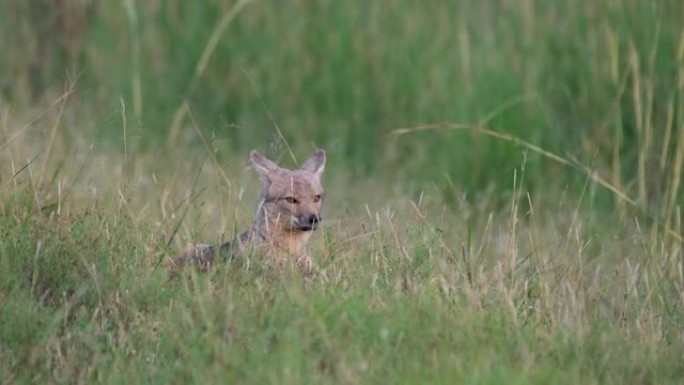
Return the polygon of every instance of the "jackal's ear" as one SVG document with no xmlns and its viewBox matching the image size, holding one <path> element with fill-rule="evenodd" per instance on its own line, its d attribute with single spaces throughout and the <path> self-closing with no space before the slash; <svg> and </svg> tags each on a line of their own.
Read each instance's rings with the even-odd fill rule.
<svg viewBox="0 0 684 385">
<path fill-rule="evenodd" d="M 253 165 L 257 172 L 261 175 L 264 180 L 268 180 L 271 173 L 279 169 L 279 166 L 274 162 L 258 154 L 256 150 L 253 150 L 250 154 L 250 158 Z"/>
<path fill-rule="evenodd" d="M 314 154 L 302 165 L 301 169 L 308 171 L 320 178 L 321 175 L 324 170 L 326 161 L 326 154 L 324 150 L 319 150 Z"/>
</svg>

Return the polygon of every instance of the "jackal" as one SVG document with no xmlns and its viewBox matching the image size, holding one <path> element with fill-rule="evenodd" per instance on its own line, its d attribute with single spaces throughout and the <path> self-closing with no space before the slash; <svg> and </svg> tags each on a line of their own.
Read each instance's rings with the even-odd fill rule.
<svg viewBox="0 0 684 385">
<path fill-rule="evenodd" d="M 222 245 L 196 244 L 185 249 L 172 265 L 176 268 L 195 263 L 203 272 L 207 270 L 220 258 L 228 260 L 246 255 L 264 256 L 268 255 L 281 266 L 294 261 L 304 276 L 311 275 L 313 264 L 311 258 L 305 247 L 313 232 L 322 220 L 321 214 L 324 192 L 321 182 L 321 176 L 325 168 L 326 156 L 324 150 L 318 150 L 299 169 L 291 170 L 280 167 L 274 162 L 260 155 L 255 150 L 250 153 L 251 163 L 262 179 L 261 199 L 251 228 L 233 240 Z"/>
</svg>

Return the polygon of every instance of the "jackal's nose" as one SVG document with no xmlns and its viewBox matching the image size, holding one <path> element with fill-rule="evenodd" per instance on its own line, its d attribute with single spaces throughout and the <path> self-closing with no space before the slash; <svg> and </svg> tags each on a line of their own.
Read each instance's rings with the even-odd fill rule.
<svg viewBox="0 0 684 385">
<path fill-rule="evenodd" d="M 307 224 L 312 226 L 320 222 L 323 219 L 318 215 L 314 215 L 316 214 L 312 215 L 310 215 L 307 219 L 306 217 L 306 222 Z"/>
</svg>

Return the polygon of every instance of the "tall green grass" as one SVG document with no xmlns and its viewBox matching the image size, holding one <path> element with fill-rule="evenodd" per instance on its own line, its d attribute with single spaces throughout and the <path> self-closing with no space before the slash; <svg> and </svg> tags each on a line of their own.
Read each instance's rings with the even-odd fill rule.
<svg viewBox="0 0 684 385">
<path fill-rule="evenodd" d="M 0 288 L 0 383 L 503 383 L 680 383 L 684 375 L 681 183 L 684 146 L 682 90 L 684 86 L 684 7 L 677 1 L 456 1 L 443 3 L 338 1 L 158 1 L 88 2 L 35 0 L 0 4 Z M 312 243 L 317 274 L 307 289 L 295 271 L 276 272 L 260 261 L 220 266 L 205 276 L 191 270 L 171 281 L 162 263 L 188 242 L 227 240 L 251 223 L 259 184 L 245 157 L 254 146 L 290 167 L 316 147 L 327 149 L 325 224 Z"/>
<path fill-rule="evenodd" d="M 681 20 L 684 10 L 679 1 L 642 2 L 636 1 L 487 2 L 457 1 L 429 5 L 400 0 L 389 5 L 378 2 L 236 2 L 208 1 L 197 4 L 174 0 L 159 2 L 63 3 L 36 1 L 3 5 L 2 58 L 4 101 L 24 107 L 51 90 L 60 90 L 67 74 L 79 75 L 79 108 L 88 111 L 88 134 L 121 140 L 120 108 L 125 104 L 129 135 L 145 146 L 179 146 L 196 137 L 188 117 L 177 114 L 185 100 L 208 136 L 217 139 L 219 156 L 272 141 L 277 124 L 286 140 L 299 147 L 315 145 L 330 149 L 358 172 L 390 171 L 420 182 L 449 179 L 459 188 L 475 189 L 492 184 L 505 189 L 508 183 L 499 183 L 520 161 L 519 149 L 497 140 L 466 133 L 432 133 L 396 141 L 386 138 L 394 129 L 441 122 L 476 125 L 488 116 L 487 128 L 507 133 L 563 155 L 568 155 L 606 175 L 616 186 L 633 194 L 644 207 L 672 199 L 662 195 L 673 179 L 664 166 L 673 162 L 681 132 L 682 46 Z M 530 183 L 540 184 L 558 171 L 557 166 L 530 158 Z M 33 99 L 26 95 L 27 84 L 33 84 Z"/>
</svg>

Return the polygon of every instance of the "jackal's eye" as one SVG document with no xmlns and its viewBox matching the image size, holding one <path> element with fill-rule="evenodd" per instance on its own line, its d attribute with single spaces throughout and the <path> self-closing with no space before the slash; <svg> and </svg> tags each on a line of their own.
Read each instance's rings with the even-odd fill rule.
<svg viewBox="0 0 684 385">
<path fill-rule="evenodd" d="M 321 200 L 321 195 L 319 194 L 320 195 L 316 195 L 313 200 L 313 201 L 317 203 L 318 202 Z"/>
<path fill-rule="evenodd" d="M 290 196 L 289 196 L 284 198 L 282 198 L 286 201 L 291 204 L 296 204 L 300 202 L 294 197 Z"/>
</svg>

